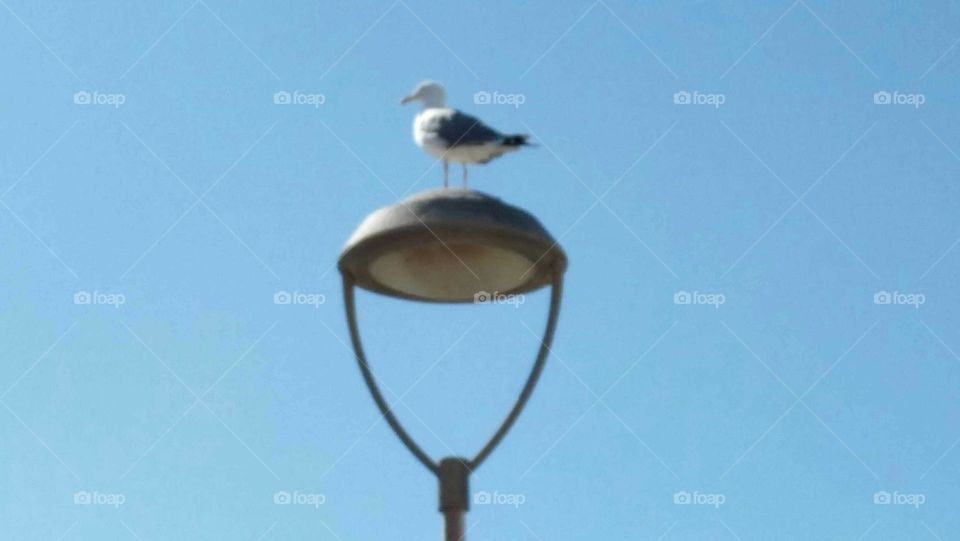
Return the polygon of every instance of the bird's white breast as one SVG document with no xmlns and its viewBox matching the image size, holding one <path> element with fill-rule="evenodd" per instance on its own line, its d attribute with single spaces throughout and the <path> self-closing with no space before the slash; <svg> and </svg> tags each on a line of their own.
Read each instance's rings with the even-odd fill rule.
<svg viewBox="0 0 960 541">
<path fill-rule="evenodd" d="M 413 137 L 416 144 L 427 153 L 433 157 L 438 159 L 442 157 L 447 150 L 447 144 L 436 132 L 425 129 L 435 117 L 450 113 L 447 109 L 439 108 L 428 108 L 420 112 L 415 118 L 413 124 Z"/>
</svg>

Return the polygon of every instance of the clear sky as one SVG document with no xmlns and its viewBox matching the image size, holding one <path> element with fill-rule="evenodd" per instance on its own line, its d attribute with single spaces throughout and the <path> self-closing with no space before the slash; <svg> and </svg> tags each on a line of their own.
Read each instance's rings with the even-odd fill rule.
<svg viewBox="0 0 960 541">
<path fill-rule="evenodd" d="M 439 536 L 435 482 L 378 418 L 349 351 L 335 262 L 343 242 L 366 214 L 411 193 L 440 186 L 441 172 L 410 140 L 414 109 L 398 103 L 423 78 L 445 83 L 450 103 L 507 132 L 528 133 L 539 145 L 472 170 L 472 186 L 529 210 L 559 239 L 571 261 L 556 345 L 536 394 L 510 435 L 473 478 L 472 489 L 494 503 L 473 506 L 468 539 L 569 540 L 947 540 L 960 531 L 960 356 L 960 213 L 960 96 L 960 3 L 797 0 L 633 3 L 617 0 L 442 3 L 413 0 L 342 2 L 45 2 L 1 0 L 0 5 L 0 527 L 3 539 L 423 540 Z M 437 306 L 360 296 L 360 317 L 368 354 L 402 420 L 433 457 L 474 454 L 513 401 L 534 354 L 545 319 L 546 291 L 519 305 Z M 277 292 L 297 292 L 298 303 L 276 304 Z"/>
</svg>

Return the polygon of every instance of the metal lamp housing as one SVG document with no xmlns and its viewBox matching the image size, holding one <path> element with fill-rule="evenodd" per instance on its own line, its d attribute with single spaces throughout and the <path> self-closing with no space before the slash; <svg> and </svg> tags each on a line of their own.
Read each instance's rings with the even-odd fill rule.
<svg viewBox="0 0 960 541">
<path fill-rule="evenodd" d="M 551 283 L 555 271 L 563 272 L 566 266 L 566 256 L 553 238 L 531 214 L 490 195 L 468 190 L 439 189 L 420 193 L 398 203 L 375 211 L 366 218 L 347 241 L 339 260 L 339 271 L 350 276 L 359 287 L 389 296 L 419 301 L 453 303 L 473 302 L 478 293 L 518 294 L 536 290 Z"/>
</svg>

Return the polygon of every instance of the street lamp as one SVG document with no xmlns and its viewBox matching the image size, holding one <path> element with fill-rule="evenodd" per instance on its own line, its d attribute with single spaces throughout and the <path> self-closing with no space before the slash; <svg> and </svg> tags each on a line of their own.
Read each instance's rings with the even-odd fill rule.
<svg viewBox="0 0 960 541">
<path fill-rule="evenodd" d="M 464 534 L 464 516 L 469 506 L 468 475 L 483 462 L 500 442 L 516 420 L 530 396 L 544 366 L 558 318 L 566 256 L 557 243 L 532 215 L 489 195 L 469 190 L 439 189 L 421 193 L 370 214 L 350 237 L 340 256 L 338 266 L 342 275 L 345 310 L 353 347 L 362 376 L 380 412 L 405 446 L 439 480 L 439 509 L 444 515 L 446 541 L 462 541 Z M 434 462 L 417 444 L 400 424 L 380 391 L 363 351 L 359 334 L 355 302 L 355 287 L 397 298 L 438 303 L 484 302 L 487 296 L 524 294 L 548 285 L 552 286 L 549 313 L 539 350 L 529 375 L 515 403 L 495 433 L 472 459 L 450 457 Z"/>
</svg>

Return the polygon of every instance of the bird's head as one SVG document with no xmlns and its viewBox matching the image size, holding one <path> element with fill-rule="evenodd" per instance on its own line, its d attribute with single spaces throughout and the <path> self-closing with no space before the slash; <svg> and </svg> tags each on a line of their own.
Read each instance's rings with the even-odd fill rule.
<svg viewBox="0 0 960 541">
<path fill-rule="evenodd" d="M 419 101 L 423 102 L 424 107 L 443 107 L 445 100 L 445 92 L 444 88 L 441 84 L 431 81 L 424 81 L 417 86 L 411 94 L 401 100 L 401 104 L 407 104 L 415 101 Z"/>
</svg>

